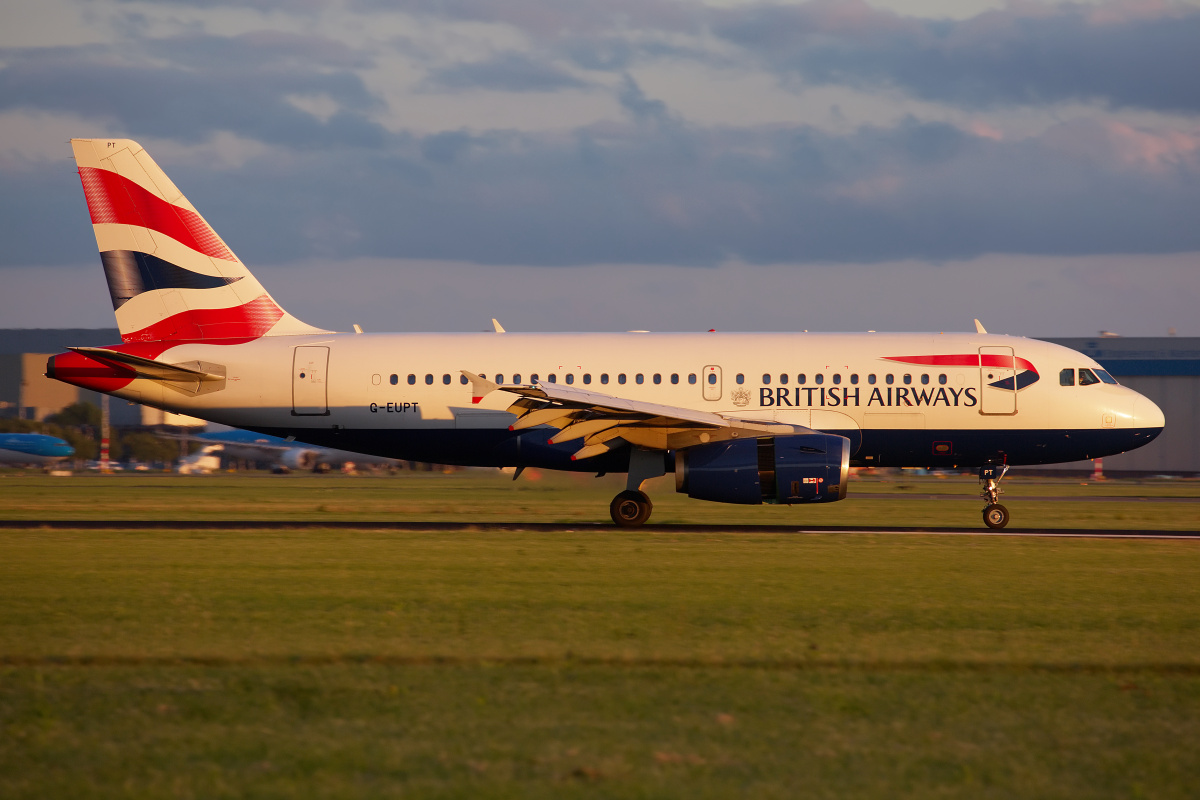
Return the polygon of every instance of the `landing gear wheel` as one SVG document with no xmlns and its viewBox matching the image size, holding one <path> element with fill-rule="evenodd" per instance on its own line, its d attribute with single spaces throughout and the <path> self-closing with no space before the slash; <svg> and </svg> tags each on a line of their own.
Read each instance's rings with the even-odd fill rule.
<svg viewBox="0 0 1200 800">
<path fill-rule="evenodd" d="M 991 529 L 1003 529 L 1007 524 L 1010 517 L 1009 513 L 1005 506 L 998 504 L 990 504 L 983 511 L 983 520 L 986 526 Z"/>
<path fill-rule="evenodd" d="M 636 527 L 645 523 L 651 514 L 653 506 L 648 496 L 643 492 L 632 490 L 626 490 L 617 495 L 610 504 L 610 514 L 614 524 L 620 527 Z"/>
</svg>

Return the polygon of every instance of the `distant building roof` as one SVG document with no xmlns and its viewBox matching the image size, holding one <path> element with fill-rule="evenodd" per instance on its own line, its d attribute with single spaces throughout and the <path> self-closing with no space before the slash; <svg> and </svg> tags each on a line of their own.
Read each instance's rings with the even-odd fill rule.
<svg viewBox="0 0 1200 800">
<path fill-rule="evenodd" d="M 1094 359 L 1115 376 L 1200 376 L 1200 337 L 1096 337 L 1092 338 L 1048 338 L 1044 340 L 1079 351 Z"/>
</svg>

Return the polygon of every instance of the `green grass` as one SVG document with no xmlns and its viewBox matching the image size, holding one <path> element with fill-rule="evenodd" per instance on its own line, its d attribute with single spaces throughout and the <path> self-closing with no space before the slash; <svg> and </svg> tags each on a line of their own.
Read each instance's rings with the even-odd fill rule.
<svg viewBox="0 0 1200 800">
<path fill-rule="evenodd" d="M 110 476 L 80 474 L 66 479 L 0 472 L 0 519 L 210 520 L 300 520 L 608 523 L 608 502 L 623 486 L 623 477 L 541 473 L 531 470 L 516 481 L 495 471 L 468 471 L 455 474 L 407 473 L 392 477 L 242 474 L 195 477 L 138 473 Z M 847 499 L 838 503 L 806 506 L 733 506 L 693 500 L 675 493 L 672 475 L 646 485 L 655 505 L 653 523 L 878 526 L 941 526 L 982 527 L 977 482 L 969 478 L 935 478 L 853 479 Z M 1037 479 L 1017 475 L 1003 481 L 1013 528 L 1100 528 L 1166 530 L 1200 529 L 1200 483 L 1194 481 L 1106 482 Z M 1039 496 L 1079 498 L 1070 500 L 1037 500 Z M 929 494 L 954 496 L 925 499 Z"/>
<path fill-rule="evenodd" d="M 0 797 L 432 796 L 437 797 L 1191 797 L 1200 783 L 1200 553 L 1200 542 L 912 536 L 605 532 L 389 532 L 376 530 L 130 531 L 0 530 Z M 100 511 L 136 501 L 138 479 L 111 481 Z"/>
</svg>

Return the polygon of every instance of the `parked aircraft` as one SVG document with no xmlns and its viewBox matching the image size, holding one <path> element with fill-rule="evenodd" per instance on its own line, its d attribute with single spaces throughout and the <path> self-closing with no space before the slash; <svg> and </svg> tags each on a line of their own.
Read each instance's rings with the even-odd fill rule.
<svg viewBox="0 0 1200 800">
<path fill-rule="evenodd" d="M 179 471 L 185 473 L 205 470 L 215 455 L 223 454 L 231 458 L 270 462 L 276 471 L 304 470 L 319 471 L 342 467 L 348 464 L 359 466 L 395 466 L 398 460 L 324 447 L 300 444 L 280 437 L 243 430 L 232 430 L 204 433 L 187 437 L 191 441 L 202 444 L 202 449 L 180 461 Z"/>
<path fill-rule="evenodd" d="M 31 433 L 0 433 L 0 464 L 9 465 L 50 465 L 74 455 L 75 450 L 69 443 L 59 438 L 43 434 Z"/>
<path fill-rule="evenodd" d="M 999 502 L 999 482 L 1010 465 L 1073 461 L 1109 455 L 1144 445 L 1160 433 L 1165 419 L 1156 404 L 1113 379 L 1093 359 L 1064 347 L 1024 338 L 988 334 L 978 322 L 974 333 L 757 334 L 735 333 L 516 334 L 381 334 L 336 333 L 307 325 L 284 311 L 141 147 L 131 140 L 75 139 L 72 144 L 123 342 L 107 347 L 76 347 L 49 360 L 47 374 L 65 382 L 165 409 L 314 445 L 437 463 L 627 473 L 627 487 L 609 505 L 616 525 L 641 525 L 652 513 L 643 482 L 673 471 L 677 492 L 718 502 L 798 504 L 838 501 L 846 496 L 849 466 L 979 468 L 986 525 L 1003 528 L 1010 514 Z"/>
</svg>

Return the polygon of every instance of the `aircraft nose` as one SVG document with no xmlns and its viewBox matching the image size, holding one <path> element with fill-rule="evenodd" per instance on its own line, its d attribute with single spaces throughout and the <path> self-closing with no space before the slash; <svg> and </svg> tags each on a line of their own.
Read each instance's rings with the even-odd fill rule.
<svg viewBox="0 0 1200 800">
<path fill-rule="evenodd" d="M 1133 410 L 1133 428 L 1145 428 L 1161 430 L 1165 425 L 1165 416 L 1159 407 L 1151 400 L 1139 394 L 1135 400 Z"/>
</svg>

